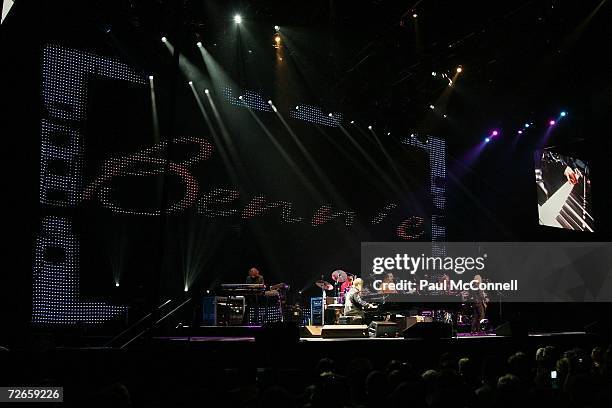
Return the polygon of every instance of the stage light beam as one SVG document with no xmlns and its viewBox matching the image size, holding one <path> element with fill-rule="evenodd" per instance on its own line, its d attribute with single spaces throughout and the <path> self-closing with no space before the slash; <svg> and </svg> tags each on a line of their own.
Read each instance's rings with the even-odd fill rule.
<svg viewBox="0 0 612 408">
<path fill-rule="evenodd" d="M 165 43 L 167 42 L 167 38 L 164 36 L 162 36 L 161 39 L 162 42 Z"/>
<path fill-rule="evenodd" d="M 549 123 L 550 126 L 554 126 L 556 123 L 556 121 L 554 120 L 550 120 Z"/>
<path fill-rule="evenodd" d="M 458 73 L 461 73 L 463 70 L 464 69 L 460 66 L 459 65 L 456 69 L 457 74 Z"/>
<path fill-rule="evenodd" d="M 202 48 L 203 45 L 202 42 L 197 42 L 196 45 L 198 48 Z"/>
<path fill-rule="evenodd" d="M 242 16 L 238 14 L 236 14 L 233 19 L 236 24 L 241 24 L 242 22 Z"/>
<path fill-rule="evenodd" d="M 567 112 L 566 111 L 562 111 L 560 114 L 561 117 L 565 117 L 567 114 Z"/>
</svg>

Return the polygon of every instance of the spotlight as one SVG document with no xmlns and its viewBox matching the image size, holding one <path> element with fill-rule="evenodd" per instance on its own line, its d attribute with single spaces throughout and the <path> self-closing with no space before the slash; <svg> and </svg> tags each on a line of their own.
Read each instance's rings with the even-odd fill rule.
<svg viewBox="0 0 612 408">
<path fill-rule="evenodd" d="M 188 287 L 185 287 L 184 290 L 184 292 L 188 292 Z"/>
<path fill-rule="evenodd" d="M 242 19 L 241 15 L 237 14 L 236 14 L 233 19 L 236 24 L 240 24 L 242 23 Z"/>
<path fill-rule="evenodd" d="M 153 75 L 150 75 L 149 78 L 149 80 L 153 80 L 154 79 Z"/>
<path fill-rule="evenodd" d="M 525 123 L 524 127 L 527 128 L 531 127 L 530 126 L 530 124 L 529 123 Z"/>
<path fill-rule="evenodd" d="M 115 285 L 117 287 L 119 287 L 119 282 L 116 282 Z"/>
<path fill-rule="evenodd" d="M 167 42 L 167 38 L 164 36 L 162 36 L 161 39 L 162 42 L 165 43 Z"/>
<path fill-rule="evenodd" d="M 299 106 L 296 106 L 295 109 L 298 110 L 299 110 Z"/>
<path fill-rule="evenodd" d="M 387 136 L 390 136 L 391 134 L 391 132 L 389 132 L 388 131 Z"/>
<path fill-rule="evenodd" d="M 435 108 L 434 105 L 429 105 L 429 108 L 433 110 Z"/>
<path fill-rule="evenodd" d="M 280 29 L 281 28 L 277 25 L 274 26 L 275 31 L 279 31 Z"/>
<path fill-rule="evenodd" d="M 329 117 L 333 117 L 333 114 L 331 113 L 328 114 Z"/>
<path fill-rule="evenodd" d="M 419 17 L 418 16 L 418 14 L 417 13 L 413 13 L 412 17 L 415 18 Z"/>
<path fill-rule="evenodd" d="M 248 50 L 248 54 L 249 52 L 251 55 L 252 51 L 253 50 Z"/>
<path fill-rule="evenodd" d="M 522 130 L 518 130 L 518 133 L 519 135 L 524 133 L 523 132 Z"/>
<path fill-rule="evenodd" d="M 430 74 L 435 77 L 436 75 L 437 77 L 437 73 L 434 71 Z"/>
<path fill-rule="evenodd" d="M 485 143 L 489 143 L 490 142 L 490 138 L 488 137 L 487 137 L 484 139 Z"/>
<path fill-rule="evenodd" d="M 561 117 L 565 117 L 567 114 L 568 113 L 564 111 L 563 110 L 560 114 Z"/>
<path fill-rule="evenodd" d="M 202 42 L 197 42 L 196 44 L 198 48 L 202 48 L 203 45 Z"/>
<path fill-rule="evenodd" d="M 352 120 L 351 119 L 350 124 L 354 124 L 355 122 L 356 121 Z"/>
<path fill-rule="evenodd" d="M 209 90 L 207 89 L 206 88 L 204 92 L 206 93 L 204 94 L 209 94 Z"/>
<path fill-rule="evenodd" d="M 459 73 L 463 72 L 461 71 L 463 70 L 461 66 L 460 66 L 456 68 L 456 72 Z"/>
<path fill-rule="evenodd" d="M 497 136 L 499 132 L 497 130 L 493 130 L 495 131 L 492 131 L 492 136 Z"/>
<path fill-rule="evenodd" d="M 372 130 L 372 126 L 370 124 L 368 127 L 369 130 Z"/>
<path fill-rule="evenodd" d="M 447 118 L 447 114 L 443 114 L 443 117 L 446 118 Z"/>
<path fill-rule="evenodd" d="M 193 81 L 189 81 L 188 83 L 190 86 L 193 85 Z"/>
<path fill-rule="evenodd" d="M 239 100 L 243 100 L 243 96 L 241 94 L 238 98 Z"/>
<path fill-rule="evenodd" d="M 272 105 L 273 101 L 272 103 L 272 100 L 268 100 L 267 103 L 270 105 Z"/>
<path fill-rule="evenodd" d="M 550 126 L 554 126 L 556 123 L 556 121 L 554 120 L 550 120 L 549 123 Z"/>
</svg>

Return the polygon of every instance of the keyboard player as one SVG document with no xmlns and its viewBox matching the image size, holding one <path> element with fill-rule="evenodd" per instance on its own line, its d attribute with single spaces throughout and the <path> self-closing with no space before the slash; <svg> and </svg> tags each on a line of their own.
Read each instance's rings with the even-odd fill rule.
<svg viewBox="0 0 612 408">
<path fill-rule="evenodd" d="M 248 274 L 246 278 L 246 283 L 249 284 L 264 284 L 264 278 L 256 267 L 253 267 L 249 269 Z"/>
<path fill-rule="evenodd" d="M 360 278 L 355 279 L 351 288 L 347 294 L 345 300 L 344 316 L 352 316 L 361 317 L 363 320 L 364 314 L 365 309 L 375 309 L 378 307 L 373 304 L 369 303 L 362 299 L 361 294 L 363 287 L 364 281 Z"/>
</svg>

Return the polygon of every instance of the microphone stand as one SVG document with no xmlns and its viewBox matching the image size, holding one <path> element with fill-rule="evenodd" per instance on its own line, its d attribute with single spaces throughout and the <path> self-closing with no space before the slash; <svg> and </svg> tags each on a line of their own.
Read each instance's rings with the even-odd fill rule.
<svg viewBox="0 0 612 408">
<path fill-rule="evenodd" d="M 322 326 L 326 325 L 325 324 L 325 317 L 326 299 L 326 292 L 324 288 L 322 288 Z M 324 281 L 324 276 L 322 273 L 321 277 L 321 281 Z"/>
</svg>

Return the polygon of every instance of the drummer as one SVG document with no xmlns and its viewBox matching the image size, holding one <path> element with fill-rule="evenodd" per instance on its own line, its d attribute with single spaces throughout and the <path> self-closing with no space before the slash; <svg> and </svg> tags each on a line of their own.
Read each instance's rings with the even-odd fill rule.
<svg viewBox="0 0 612 408">
<path fill-rule="evenodd" d="M 355 276 L 351 274 L 347 274 L 347 279 L 341 284 L 340 291 L 340 296 L 343 301 L 346 294 L 350 289 L 352 287 Z"/>
</svg>

